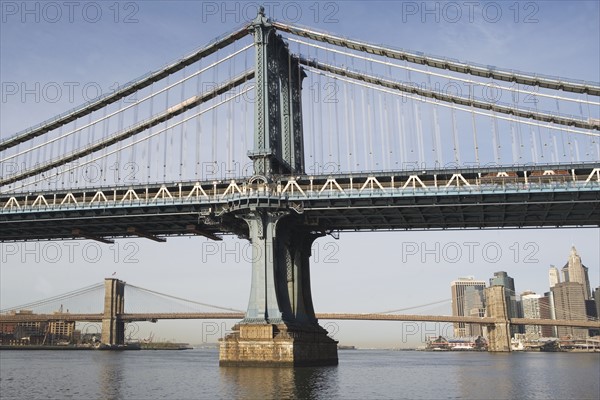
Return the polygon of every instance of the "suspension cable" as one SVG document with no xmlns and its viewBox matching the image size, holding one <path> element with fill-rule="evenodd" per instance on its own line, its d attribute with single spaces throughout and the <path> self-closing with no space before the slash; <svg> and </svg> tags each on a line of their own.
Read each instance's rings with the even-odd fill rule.
<svg viewBox="0 0 600 400">
<path fill-rule="evenodd" d="M 161 129 L 135 141 L 123 146 L 123 149 L 128 148 L 136 144 L 143 142 L 168 130 L 212 110 L 217 107 L 243 95 L 254 88 L 254 86 L 250 86 L 241 92 L 209 107 L 174 124 L 165 128 Z M 62 171 L 62 173 L 68 172 L 80 167 L 97 161 L 116 153 L 116 149 L 103 155 L 86 161 L 80 164 L 73 166 Z M 0 193 L 6 193 L 12 190 L 20 189 L 39 183 L 47 178 L 43 177 L 33 181 L 25 183 L 17 187 L 8 190 L 0 191 Z M 22 178 L 18 180 L 24 179 Z"/>
<path fill-rule="evenodd" d="M 99 283 L 88 286 L 48 298 L 39 300 L 9 308 L 1 309 L 0 313 L 5 313 L 21 309 L 33 308 L 34 307 L 70 298 L 87 293 L 100 288 L 104 286 L 104 283 Z"/>
<path fill-rule="evenodd" d="M 341 77 L 338 76 L 337 79 L 357 85 L 382 91 L 388 93 L 397 95 L 431 104 L 438 104 L 445 107 L 452 107 L 458 110 L 470 112 L 480 115 L 491 116 L 492 114 L 477 110 L 471 110 L 458 106 L 451 102 L 436 102 L 433 100 L 412 95 L 408 93 L 400 93 L 397 91 L 387 89 L 371 84 L 364 83 L 353 79 Z M 523 120 L 513 117 L 499 115 L 495 115 L 494 117 L 500 119 L 511 121 L 512 120 L 517 121 L 521 123 L 536 126 L 545 127 L 549 124 L 542 124 L 538 122 Z M 564 128 L 563 131 L 595 137 L 600 137 L 600 133 L 587 132 L 570 128 Z M 317 74 L 333 77 L 335 74 L 308 66 L 309 70 Z M 469 104 L 467 105 L 471 106 L 473 105 Z"/>
<path fill-rule="evenodd" d="M 446 102 L 454 103 L 502 113 L 514 115 L 519 117 L 554 123 L 562 125 L 575 126 L 579 128 L 595 130 L 600 130 L 600 121 L 577 119 L 571 117 L 542 113 L 536 111 L 519 108 L 514 108 L 507 106 L 459 96 L 441 93 L 394 81 L 392 81 L 382 78 L 368 75 L 347 69 L 322 63 L 316 60 L 309 60 L 303 57 L 299 57 L 299 63 L 305 66 L 377 85 L 395 89 L 403 92 L 415 94 L 420 96 L 432 98 Z"/>
<path fill-rule="evenodd" d="M 191 300 L 175 296 L 144 288 L 129 284 L 126 285 L 129 287 L 134 288 L 144 292 L 147 292 L 155 295 L 173 299 L 190 303 L 207 307 L 228 311 L 239 312 L 244 312 L 241 310 L 225 307 L 217 306 L 209 304 Z"/>
<path fill-rule="evenodd" d="M 252 44 L 246 46 L 238 51 L 233 53 L 186 77 L 174 83 L 169 85 L 164 88 L 113 112 L 109 114 L 106 114 L 100 118 L 92 122 L 90 122 L 66 133 L 62 133 L 55 138 L 45 140 L 44 142 L 17 153 L 8 156 L 0 160 L 1 163 L 11 159 L 42 147 L 64 138 L 77 132 L 94 125 L 129 109 L 137 106 L 145 101 L 154 97 L 194 77 L 199 75 L 216 66 L 232 58 L 253 46 Z"/>
<path fill-rule="evenodd" d="M 336 53 L 369 61 L 383 65 L 390 66 L 415 72 L 425 74 L 429 76 L 435 76 L 452 80 L 456 80 L 467 83 L 477 85 L 483 85 L 483 82 L 451 75 L 433 72 L 434 71 L 424 70 L 387 61 L 380 60 L 354 53 L 327 47 L 293 38 L 291 37 L 285 37 L 286 40 Z M 496 89 L 526 94 L 530 95 L 580 103 L 592 105 L 600 106 L 600 102 L 596 102 L 585 99 L 579 99 L 571 97 L 567 97 L 532 91 L 521 89 L 517 87 L 508 87 L 498 85 Z"/>
<path fill-rule="evenodd" d="M 275 28 L 294 35 L 355 50 L 400 60 L 405 60 L 409 62 L 476 76 L 491 78 L 497 80 L 513 82 L 556 90 L 600 96 L 600 85 L 592 83 L 557 77 L 546 77 L 533 73 L 526 74 L 508 70 L 500 70 L 471 63 L 465 63 L 438 57 L 433 57 L 384 47 L 321 32 L 315 30 L 294 25 L 285 24 L 277 21 L 271 22 Z"/>
<path fill-rule="evenodd" d="M 28 128 L 12 137 L 0 142 L 0 151 L 2 151 L 50 131 L 117 101 L 164 78 L 209 55 L 223 48 L 240 39 L 248 34 L 248 25 L 244 24 L 243 26 L 232 32 L 214 40 L 211 43 L 190 55 L 170 64 L 164 68 L 154 72 L 149 73 L 133 81 L 124 85 L 114 92 L 100 97 L 85 104 L 75 109 L 33 127 Z"/>
<path fill-rule="evenodd" d="M 253 78 L 255 71 L 247 71 L 247 72 L 224 84 L 212 91 L 200 96 L 195 96 L 171 108 L 151 119 L 138 124 L 129 129 L 102 140 L 82 150 L 78 150 L 68 155 L 42 165 L 30 170 L 27 170 L 0 181 L 0 185 L 6 185 L 49 170 L 56 167 L 78 159 L 131 137 L 152 127 L 168 120 L 193 108 L 227 91 L 232 89 Z M 181 122 L 171 126 L 172 127 L 181 124 Z M 161 131 L 168 129 L 168 126 Z M 130 147 L 129 145 L 122 148 Z"/>
</svg>

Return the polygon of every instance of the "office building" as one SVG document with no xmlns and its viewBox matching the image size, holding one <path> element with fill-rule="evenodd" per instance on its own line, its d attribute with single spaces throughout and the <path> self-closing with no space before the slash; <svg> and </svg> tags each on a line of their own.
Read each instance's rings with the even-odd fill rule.
<svg viewBox="0 0 600 400">
<path fill-rule="evenodd" d="M 478 308 L 477 297 L 477 291 L 482 293 L 486 286 L 486 282 L 481 280 L 475 280 L 475 278 L 471 276 L 471 277 L 460 278 L 457 280 L 451 282 L 452 311 L 454 316 L 470 316 L 470 311 L 468 307 Z M 454 323 L 454 337 L 461 337 L 470 336 L 477 329 L 474 327 L 466 326 L 470 324 L 460 323 Z M 466 289 L 472 287 L 467 294 L 465 293 Z M 467 300 L 466 294 L 469 295 Z M 485 307 L 484 303 L 482 308 Z"/>
<path fill-rule="evenodd" d="M 576 282 L 582 284 L 584 288 L 584 296 L 585 300 L 589 300 L 591 298 L 590 294 L 591 290 L 589 279 L 588 268 L 583 265 L 580 257 L 577 252 L 575 247 L 572 246 L 568 261 L 562 269 L 563 274 L 564 282 Z"/>
<path fill-rule="evenodd" d="M 550 302 L 550 296 L 537 294 L 528 290 L 521 295 L 521 301 L 523 318 L 534 319 L 551 319 Z M 524 331 L 525 335 L 528 340 L 533 340 L 538 339 L 541 337 L 553 337 L 553 331 L 551 326 L 531 325 L 526 325 Z"/>
<path fill-rule="evenodd" d="M 554 299 L 554 306 L 556 319 L 563 320 L 587 320 L 584 293 L 584 286 L 577 282 L 564 282 L 556 285 L 551 289 Z M 584 338 L 588 336 L 588 332 L 586 328 L 568 327 L 557 327 L 557 333 L 559 337 L 564 337 L 569 336 L 573 338 Z"/>
<path fill-rule="evenodd" d="M 464 298 L 465 302 L 464 307 L 465 315 L 476 317 L 481 317 L 485 316 L 485 297 L 483 288 L 476 286 L 467 286 L 464 291 Z M 478 324 L 465 324 L 465 335 L 470 337 L 483 336 L 483 326 Z"/>
</svg>

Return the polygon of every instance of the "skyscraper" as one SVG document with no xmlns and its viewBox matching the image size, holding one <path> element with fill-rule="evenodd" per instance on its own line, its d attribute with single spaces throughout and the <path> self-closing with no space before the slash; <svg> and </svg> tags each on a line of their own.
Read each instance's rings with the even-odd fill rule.
<svg viewBox="0 0 600 400">
<path fill-rule="evenodd" d="M 587 320 L 584 293 L 584 287 L 581 283 L 575 282 L 564 282 L 556 285 L 551 289 L 554 299 L 554 306 L 556 319 L 573 320 Z M 583 338 L 587 337 L 588 330 L 583 328 L 569 327 L 558 327 L 557 332 L 559 337 L 567 336 Z"/>
<path fill-rule="evenodd" d="M 460 278 L 457 280 L 451 282 L 452 311 L 454 316 L 469 316 L 470 314 L 469 306 L 470 306 L 476 303 L 475 291 L 481 291 L 481 293 L 486 286 L 486 281 L 476 280 L 472 276 L 470 277 Z M 473 333 L 471 327 L 464 323 L 454 323 L 454 337 L 460 337 L 469 336 Z M 468 287 L 472 287 L 474 288 L 469 290 L 469 300 L 467 305 L 467 297 L 465 292 Z"/>
<path fill-rule="evenodd" d="M 532 319 L 540 319 L 540 308 L 539 299 L 543 296 L 530 292 L 526 294 L 524 292 L 521 296 L 521 303 L 523 311 L 523 318 Z M 541 329 L 539 325 L 525 325 L 525 334 L 529 337 L 538 338 L 541 333 Z"/>
<path fill-rule="evenodd" d="M 464 311 L 466 316 L 481 317 L 485 316 L 485 297 L 483 288 L 476 286 L 466 286 L 464 292 Z M 483 329 L 482 325 L 476 324 L 465 324 L 465 336 L 483 336 Z"/>
<path fill-rule="evenodd" d="M 551 319 L 556 319 L 556 312 L 554 299 L 554 295 L 551 288 L 550 292 L 545 292 L 544 294 L 545 298 L 547 298 L 548 308 L 549 313 L 548 318 Z M 545 337 L 557 337 L 558 335 L 557 328 L 556 326 L 552 326 L 550 327 L 544 327 L 550 329 L 550 333 L 548 334 L 544 334 Z"/>
<path fill-rule="evenodd" d="M 521 303 L 523 311 L 523 318 L 534 319 L 538 319 L 542 318 L 542 300 L 545 296 L 529 292 L 521 294 Z M 542 327 L 539 325 L 525 325 L 525 334 L 527 339 L 537 339 L 543 336 Z"/>
<path fill-rule="evenodd" d="M 549 270 L 549 288 L 553 287 L 558 283 L 560 283 L 560 277 L 559 270 L 553 265 L 552 264 Z"/>
<path fill-rule="evenodd" d="M 509 318 L 518 318 L 518 310 L 516 293 L 515 292 L 514 279 L 508 275 L 505 271 L 498 271 L 500 272 L 495 272 L 493 277 L 489 281 L 491 286 L 504 286 L 505 299 L 507 307 L 507 314 Z M 519 327 L 515 325 L 511 325 L 511 336 L 519 332 Z"/>
<path fill-rule="evenodd" d="M 588 272 L 588 268 L 582 264 L 581 259 L 577 252 L 575 247 L 572 246 L 568 261 L 563 268 L 564 282 L 576 282 L 582 284 L 584 289 L 584 296 L 585 300 L 589 300 L 591 291 Z"/>
<path fill-rule="evenodd" d="M 554 314 L 552 299 L 551 295 L 548 291 L 539 299 L 540 313 L 540 319 L 552 319 L 552 315 Z M 554 333 L 555 330 L 553 326 L 541 326 L 542 337 L 552 337 L 556 336 Z"/>
</svg>

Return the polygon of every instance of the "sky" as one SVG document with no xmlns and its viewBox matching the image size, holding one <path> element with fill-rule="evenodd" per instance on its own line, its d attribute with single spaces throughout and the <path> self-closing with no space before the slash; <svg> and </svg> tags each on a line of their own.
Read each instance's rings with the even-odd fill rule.
<svg viewBox="0 0 600 400">
<path fill-rule="evenodd" d="M 0 36 L 0 79 L 2 86 L 0 137 L 4 138 L 77 105 L 85 99 L 84 87 L 98 86 L 107 92 L 114 82 L 124 83 L 177 59 L 255 16 L 258 2 L 232 2 L 154 1 L 142 2 L 73 2 L 71 7 L 61 2 L 1 2 Z M 562 266 L 567 260 L 571 246 L 575 245 L 589 271 L 592 287 L 600 286 L 600 230 L 593 229 L 566 229 L 342 233 L 339 239 L 321 238 L 314 244 L 311 271 L 313 298 L 316 312 L 380 312 L 447 300 L 443 303 L 406 312 L 450 313 L 450 281 L 465 275 L 488 281 L 495 271 L 507 271 L 515 280 L 516 292 L 531 290 L 542 293 L 548 290 L 548 266 Z M 269 17 L 371 42 L 487 65 L 596 82 L 600 81 L 600 10 L 598 1 L 482 2 L 358 2 L 264 2 Z M 1 244 L 0 308 L 9 307 L 94 284 L 113 274 L 134 285 L 210 304 L 245 310 L 250 288 L 250 265 L 246 251 L 248 243 L 233 237 L 216 244 L 201 238 L 170 238 L 163 245 L 142 239 L 121 239 L 111 246 L 86 241 Z M 348 322 L 320 321 L 340 343 L 368 347 L 402 347 L 419 345 L 427 335 L 451 332 L 450 325 L 358 321 Z M 147 337 L 152 331 L 156 337 L 193 343 L 213 342 L 231 326 L 232 321 L 163 321 L 139 324 L 137 337 Z M 40 92 L 50 82 L 66 88 L 67 82 L 77 82 L 72 97 L 65 89 L 55 102 L 42 95 L 23 95 L 23 88 Z M 15 83 L 21 92 L 8 93 Z"/>
</svg>

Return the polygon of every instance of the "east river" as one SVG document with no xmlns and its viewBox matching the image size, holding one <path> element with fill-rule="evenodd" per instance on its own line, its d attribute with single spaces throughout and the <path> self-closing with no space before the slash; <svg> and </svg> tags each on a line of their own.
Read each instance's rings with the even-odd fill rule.
<svg viewBox="0 0 600 400">
<path fill-rule="evenodd" d="M 494 354 L 487 353 L 390 351 L 382 350 L 347 350 L 339 352 L 339 365 L 335 367 L 303 368 L 226 368 L 218 366 L 218 352 L 215 348 L 177 351 L 0 351 L 0 399 L 283 399 L 596 399 L 600 398 L 600 353 L 528 353 Z"/>
</svg>

